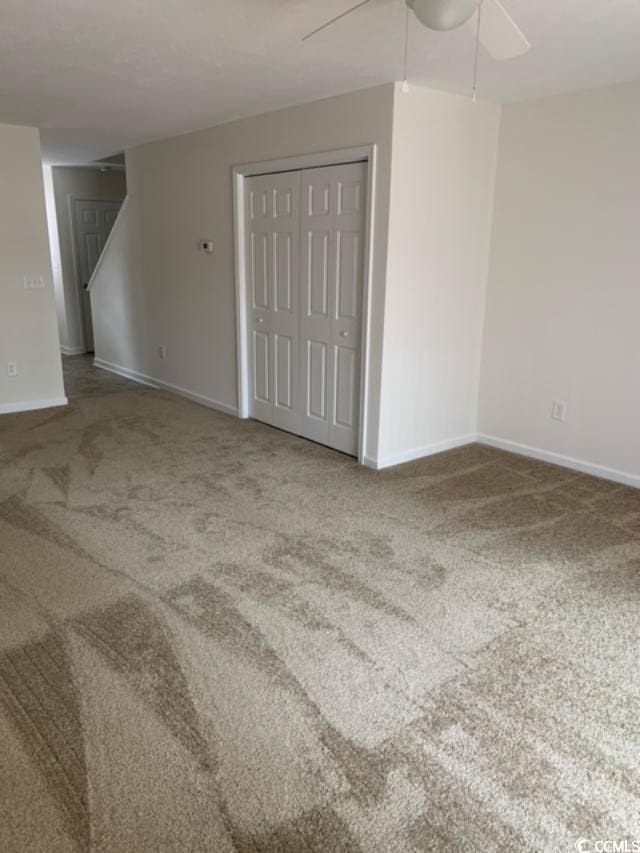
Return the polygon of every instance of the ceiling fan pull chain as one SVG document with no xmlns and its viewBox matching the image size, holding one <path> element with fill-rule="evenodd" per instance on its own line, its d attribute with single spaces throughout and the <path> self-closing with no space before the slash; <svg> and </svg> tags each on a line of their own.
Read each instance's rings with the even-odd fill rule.
<svg viewBox="0 0 640 853">
<path fill-rule="evenodd" d="M 483 2 L 480 0 L 478 5 L 475 48 L 473 80 L 472 98 L 472 102 L 476 103 L 477 99 L 478 79 L 479 54 L 480 42 L 480 33 L 482 9 Z"/>
<path fill-rule="evenodd" d="M 405 31 L 404 58 L 403 69 L 403 80 L 401 88 L 404 93 L 409 92 L 408 73 L 408 61 L 409 39 L 410 11 L 409 6 L 406 4 Z"/>
</svg>

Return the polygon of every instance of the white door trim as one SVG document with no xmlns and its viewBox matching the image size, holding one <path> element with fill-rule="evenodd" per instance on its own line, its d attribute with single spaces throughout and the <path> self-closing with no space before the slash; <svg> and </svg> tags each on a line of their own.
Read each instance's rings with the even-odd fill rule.
<svg viewBox="0 0 640 853">
<path fill-rule="evenodd" d="M 240 418 L 248 419 L 250 410 L 249 393 L 247 299 L 247 287 L 245 253 L 245 237 L 244 182 L 247 177 L 279 172 L 292 171 L 363 161 L 367 161 L 368 185 L 365 237 L 365 255 L 363 293 L 362 341 L 360 389 L 360 410 L 358 452 L 358 462 L 363 465 L 367 436 L 368 388 L 369 382 L 371 290 L 373 274 L 373 237 L 375 204 L 377 147 L 374 143 L 367 145 L 234 166 L 232 170 L 234 211 L 235 282 L 236 298 L 238 414 Z"/>
</svg>

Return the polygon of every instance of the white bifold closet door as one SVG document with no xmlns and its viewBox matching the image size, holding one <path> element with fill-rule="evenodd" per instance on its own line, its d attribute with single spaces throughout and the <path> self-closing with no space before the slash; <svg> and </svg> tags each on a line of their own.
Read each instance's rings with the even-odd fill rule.
<svg viewBox="0 0 640 853">
<path fill-rule="evenodd" d="M 300 331 L 302 412 L 301 435 L 351 454 L 357 454 L 359 425 L 361 333 L 366 179 L 366 165 L 359 163 L 301 172 L 301 326 Z"/>
<path fill-rule="evenodd" d="M 357 456 L 358 448 L 360 393 L 360 372 L 367 174 L 366 163 L 359 163 L 249 178 L 246 182 L 246 241 L 249 302 L 251 417 Z"/>
<path fill-rule="evenodd" d="M 299 402 L 300 395 L 299 382 L 299 298 L 300 172 L 253 177 L 247 180 L 246 217 L 246 239 L 249 310 L 248 322 L 250 338 L 251 417 L 298 434 L 300 421 Z"/>
</svg>

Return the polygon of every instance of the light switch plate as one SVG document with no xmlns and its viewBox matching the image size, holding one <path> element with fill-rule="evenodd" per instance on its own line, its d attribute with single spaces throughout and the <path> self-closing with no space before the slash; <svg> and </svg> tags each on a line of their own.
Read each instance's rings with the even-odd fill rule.
<svg viewBox="0 0 640 853">
<path fill-rule="evenodd" d="M 42 289 L 45 287 L 44 280 L 43 276 L 31 275 L 24 275 L 24 285 L 25 289 Z"/>
</svg>

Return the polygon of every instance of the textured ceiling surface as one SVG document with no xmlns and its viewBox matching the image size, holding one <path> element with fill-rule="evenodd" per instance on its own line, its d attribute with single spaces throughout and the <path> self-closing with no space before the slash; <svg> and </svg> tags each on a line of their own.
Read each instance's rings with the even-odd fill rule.
<svg viewBox="0 0 640 853">
<path fill-rule="evenodd" d="M 113 0 L 99 5 L 80 0 L 2 0 L 0 15 L 0 122 L 41 126 L 45 156 L 49 162 L 83 162 L 138 143 L 217 124 L 224 121 L 401 78 L 405 6 L 403 0 L 377 0 L 305 43 L 300 40 L 304 33 L 352 5 L 354 0 L 219 0 Z M 533 43 L 529 55 L 501 64 L 482 53 L 480 64 L 480 93 L 489 99 L 512 101 L 640 78 L 640 0 L 502 0 Z M 468 27 L 449 33 L 431 33 L 411 17 L 410 76 L 416 83 L 466 94 L 470 90 L 473 61 L 473 35 Z"/>
</svg>

